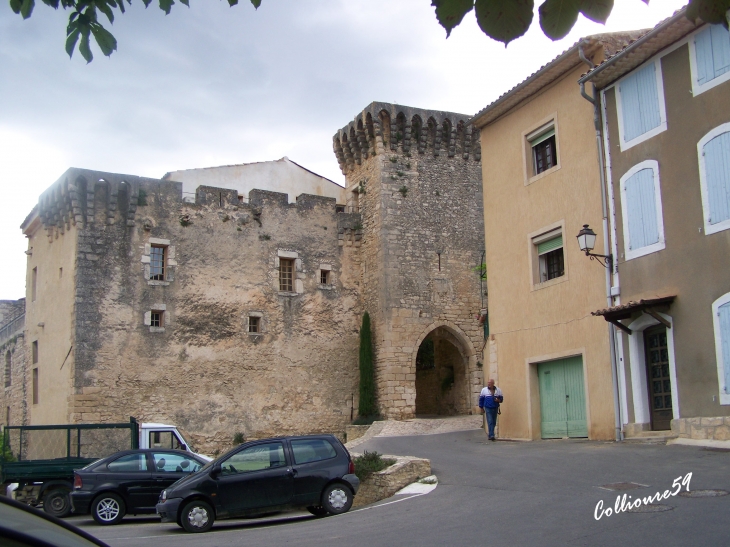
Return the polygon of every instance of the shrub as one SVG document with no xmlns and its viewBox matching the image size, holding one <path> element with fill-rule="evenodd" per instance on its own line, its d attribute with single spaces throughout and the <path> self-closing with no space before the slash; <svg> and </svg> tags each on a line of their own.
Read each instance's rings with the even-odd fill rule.
<svg viewBox="0 0 730 547">
<path fill-rule="evenodd" d="M 359 391 L 359 401 L 358 414 L 363 417 L 376 415 L 374 366 L 373 359 L 372 337 L 369 314 L 366 311 L 363 316 L 360 334 L 359 369 L 360 374 Z"/>
<path fill-rule="evenodd" d="M 371 474 L 383 470 L 396 463 L 396 459 L 383 458 L 382 455 L 375 451 L 371 452 L 365 451 L 364 455 L 354 458 L 355 469 L 355 473 L 361 482 L 365 481 Z"/>
<path fill-rule="evenodd" d="M 243 433 L 241 432 L 236 432 L 233 437 L 233 444 L 235 445 L 239 445 L 245 442 L 245 437 Z"/>
</svg>

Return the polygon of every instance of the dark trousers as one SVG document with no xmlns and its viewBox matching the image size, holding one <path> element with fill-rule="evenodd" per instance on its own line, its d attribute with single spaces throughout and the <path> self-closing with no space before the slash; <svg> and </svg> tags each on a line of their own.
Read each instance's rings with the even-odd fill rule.
<svg viewBox="0 0 730 547">
<path fill-rule="evenodd" d="M 497 418 L 497 414 L 498 408 L 486 408 L 485 406 L 485 411 L 488 428 L 488 436 L 490 439 L 495 437 L 495 429 Z"/>
</svg>

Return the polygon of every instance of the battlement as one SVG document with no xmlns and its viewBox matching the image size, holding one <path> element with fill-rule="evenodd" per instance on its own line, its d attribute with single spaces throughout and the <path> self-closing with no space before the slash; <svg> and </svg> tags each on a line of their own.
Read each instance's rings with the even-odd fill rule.
<svg viewBox="0 0 730 547">
<path fill-rule="evenodd" d="M 335 134 L 333 138 L 334 151 L 343 174 L 347 175 L 349 171 L 370 157 L 385 153 L 426 154 L 480 161 L 479 131 L 473 126 L 468 124 L 471 115 L 440 111 L 428 110 L 382 102 L 372 102 L 351 122 Z"/>
</svg>

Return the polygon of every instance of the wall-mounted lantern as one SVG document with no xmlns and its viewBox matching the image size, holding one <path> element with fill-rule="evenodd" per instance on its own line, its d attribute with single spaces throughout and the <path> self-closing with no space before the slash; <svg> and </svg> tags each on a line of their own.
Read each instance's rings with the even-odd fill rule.
<svg viewBox="0 0 730 547">
<path fill-rule="evenodd" d="M 588 224 L 585 224 L 577 236 L 579 246 L 581 251 L 585 253 L 592 260 L 596 260 L 602 265 L 607 268 L 611 268 L 613 261 L 612 255 L 603 255 L 591 253 L 595 246 L 596 236 L 595 232 L 590 228 Z M 601 259 L 605 259 L 602 262 Z"/>
</svg>

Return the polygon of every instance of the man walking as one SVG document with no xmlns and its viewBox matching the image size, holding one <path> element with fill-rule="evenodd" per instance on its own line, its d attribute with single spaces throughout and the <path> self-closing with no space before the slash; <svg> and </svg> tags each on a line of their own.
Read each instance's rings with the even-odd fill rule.
<svg viewBox="0 0 730 547">
<path fill-rule="evenodd" d="M 500 403 L 503 402 L 503 395 L 501 389 L 496 387 L 493 379 L 489 379 L 486 387 L 481 391 L 479 399 L 479 407 L 485 411 L 488 428 L 488 439 L 495 442 L 495 427 Z"/>
</svg>

